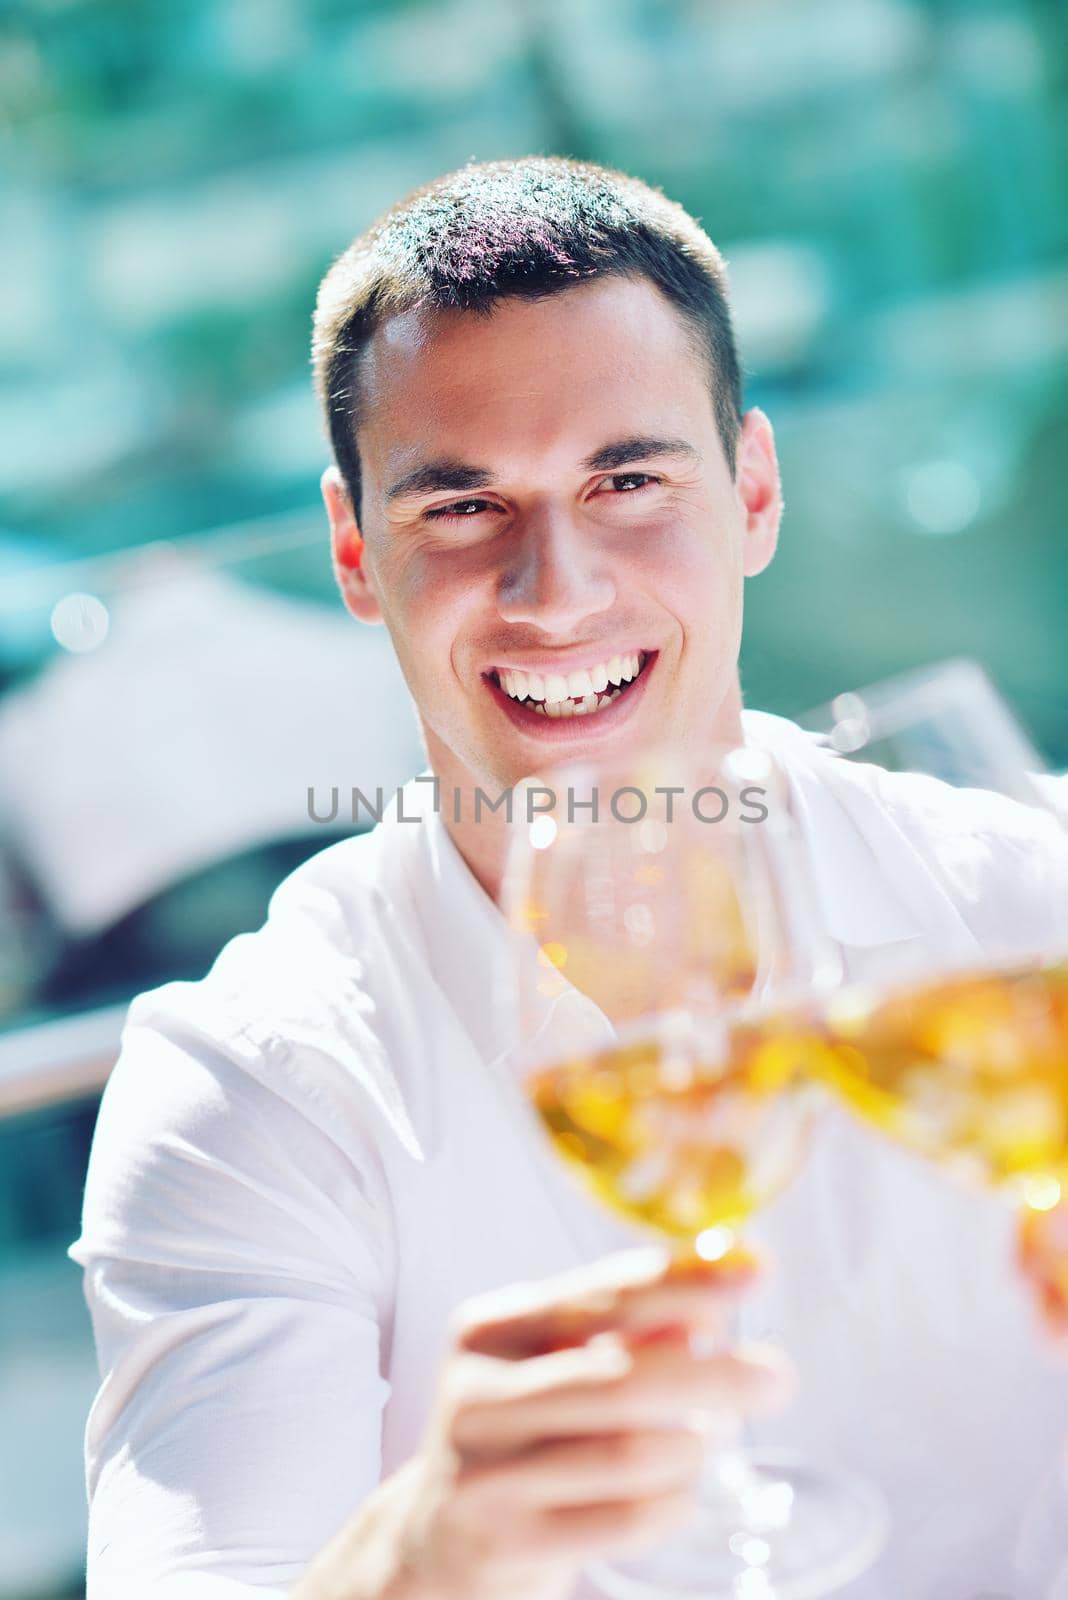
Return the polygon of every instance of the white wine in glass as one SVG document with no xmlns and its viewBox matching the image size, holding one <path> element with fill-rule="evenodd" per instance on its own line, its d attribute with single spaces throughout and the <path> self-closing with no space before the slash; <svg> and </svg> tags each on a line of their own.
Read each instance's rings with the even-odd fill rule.
<svg viewBox="0 0 1068 1600">
<path fill-rule="evenodd" d="M 845 992 L 828 1007 L 829 1039 L 835 1048 L 820 1060 L 829 1082 L 857 1112 L 900 1141 L 985 1182 L 1006 1186 L 1024 1202 L 1044 1210 L 1061 1200 L 1060 1183 L 1068 1168 L 1068 960 L 934 977 L 880 996 L 868 991 Z"/>
<path fill-rule="evenodd" d="M 1019 918 L 1004 909 L 995 925 L 987 915 L 982 949 L 967 939 L 933 954 L 928 941 L 917 941 L 912 958 L 896 951 L 893 971 L 841 989 L 830 1000 L 825 1012 L 831 1050 L 818 1059 L 827 1082 L 861 1117 L 955 1173 L 1000 1187 L 1027 1210 L 1043 1213 L 1068 1199 L 1068 831 L 1060 805 L 1064 783 L 1043 772 L 1040 758 L 982 671 L 973 662 L 953 661 L 845 695 L 803 719 L 842 760 L 874 764 L 884 771 L 938 781 L 924 789 L 924 804 L 960 818 L 960 834 L 967 839 L 969 816 L 991 819 L 975 831 L 976 849 L 1012 851 L 1012 871 L 1029 885 Z"/>
<path fill-rule="evenodd" d="M 528 1097 L 558 1152 L 603 1204 L 674 1241 L 679 1259 L 736 1260 L 738 1225 L 788 1183 L 803 1156 L 824 1039 L 813 1021 L 813 995 L 831 986 L 838 972 L 808 915 L 809 900 L 795 880 L 784 784 L 761 752 L 722 750 L 695 766 L 666 751 L 648 752 L 623 770 L 573 768 L 536 784 L 554 803 L 528 824 L 518 819 L 504 898 L 515 937 L 519 1016 Z M 712 1452 L 696 1520 L 669 1543 L 628 1564 L 598 1564 L 590 1573 L 606 1595 L 627 1600 L 805 1600 L 830 1593 L 868 1567 L 883 1543 L 886 1516 L 879 1497 L 863 1484 L 833 1476 L 785 1453 Z"/>
</svg>

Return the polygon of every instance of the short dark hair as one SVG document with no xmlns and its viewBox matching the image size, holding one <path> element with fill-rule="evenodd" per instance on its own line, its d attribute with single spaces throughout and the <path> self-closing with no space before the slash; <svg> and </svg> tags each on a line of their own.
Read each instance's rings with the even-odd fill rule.
<svg viewBox="0 0 1068 1600">
<path fill-rule="evenodd" d="M 644 182 L 597 165 L 558 157 L 529 157 L 468 165 L 417 190 L 385 213 L 334 262 L 320 285 L 314 317 L 313 364 L 316 386 L 336 460 L 356 514 L 360 514 L 361 470 L 356 438 L 359 421 L 358 360 L 377 328 L 388 316 L 418 307 L 461 310 L 487 315 L 501 298 L 545 298 L 587 279 L 611 275 L 645 277 L 681 312 L 709 363 L 715 419 L 732 475 L 742 412 L 741 376 L 730 316 L 725 262 L 709 237 L 684 209 Z"/>
</svg>

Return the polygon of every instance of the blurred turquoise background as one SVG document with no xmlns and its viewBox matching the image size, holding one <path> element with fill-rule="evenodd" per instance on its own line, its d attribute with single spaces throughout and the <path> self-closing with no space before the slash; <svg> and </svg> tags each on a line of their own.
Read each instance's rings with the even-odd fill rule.
<svg viewBox="0 0 1068 1600">
<path fill-rule="evenodd" d="M 982 658 L 1057 759 L 1068 760 L 1062 618 L 1068 591 L 1061 522 L 1068 317 L 1066 169 L 1068 14 L 1062 4 L 879 0 L 607 0 L 333 4 L 318 0 L 178 0 L 166 6 L 55 1 L 8 7 L 0 29 L 0 92 L 4 151 L 0 520 L 27 556 L 91 554 L 289 509 L 315 509 L 323 448 L 307 379 L 307 323 L 317 281 L 334 254 L 385 205 L 412 186 L 471 157 L 558 151 L 617 165 L 662 186 L 697 214 L 730 259 L 750 399 L 769 409 L 781 440 L 789 512 L 781 558 L 751 593 L 744 668 L 749 701 L 788 713 L 842 684 L 962 651 Z M 327 564 L 312 550 L 307 580 L 329 588 Z"/>
<path fill-rule="evenodd" d="M 1068 454 L 1068 10 L 1050 0 L 388 0 L 175 0 L 167 5 L 39 0 L 0 13 L 0 1150 L 0 1600 L 79 1593 L 83 1525 L 78 1449 L 94 1372 L 75 1271 L 62 1254 L 75 1232 L 85 1146 L 125 1000 L 145 984 L 201 971 L 228 934 L 259 922 L 270 888 L 293 861 L 325 842 L 302 814 L 307 781 L 394 782 L 416 768 L 414 728 L 379 642 L 357 641 L 334 601 L 316 480 L 327 457 L 309 383 L 308 334 L 315 288 L 329 261 L 391 200 L 463 161 L 542 151 L 592 159 L 642 175 L 695 212 L 729 259 L 749 400 L 768 410 L 779 438 L 788 507 L 780 556 L 749 589 L 742 679 L 749 704 L 788 714 L 905 667 L 965 654 L 982 661 L 1054 765 L 1068 766 L 1068 570 L 1061 477 Z M 238 733 L 260 683 L 281 769 L 317 687 L 315 659 L 344 692 L 330 714 L 338 742 L 307 745 L 272 804 Z M 357 688 L 372 673 L 385 713 L 372 728 Z M 254 649 L 279 638 L 277 683 Z M 359 751 L 363 769 L 338 772 L 344 749 Z"/>
</svg>

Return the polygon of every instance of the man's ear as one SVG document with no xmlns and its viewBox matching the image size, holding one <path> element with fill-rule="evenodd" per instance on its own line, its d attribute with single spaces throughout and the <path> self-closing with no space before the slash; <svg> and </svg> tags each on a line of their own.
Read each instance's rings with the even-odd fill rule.
<svg viewBox="0 0 1068 1600">
<path fill-rule="evenodd" d="M 775 553 L 783 507 L 779 472 L 772 427 L 766 415 L 757 408 L 752 408 L 744 416 L 738 441 L 735 474 L 737 491 L 746 515 L 745 543 L 743 552 L 745 577 L 751 577 L 764 570 Z"/>
<path fill-rule="evenodd" d="M 376 623 L 383 621 L 382 613 L 371 578 L 366 569 L 364 544 L 347 489 L 336 466 L 330 466 L 324 472 L 321 479 L 321 488 L 331 529 L 333 568 L 344 603 L 351 614 L 363 622 Z"/>
</svg>

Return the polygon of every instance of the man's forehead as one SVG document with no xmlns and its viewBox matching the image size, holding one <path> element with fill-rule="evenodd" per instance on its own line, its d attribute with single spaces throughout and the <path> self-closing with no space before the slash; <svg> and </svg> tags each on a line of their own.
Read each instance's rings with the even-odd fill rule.
<svg viewBox="0 0 1068 1600">
<path fill-rule="evenodd" d="M 689 380 L 679 361 L 680 345 L 693 346 L 692 333 L 654 287 L 643 280 L 602 279 L 535 301 L 510 298 L 497 302 L 489 313 L 419 307 L 387 316 L 370 340 L 361 369 L 361 446 L 384 486 L 420 465 L 428 452 L 470 460 L 468 446 L 477 440 L 486 453 L 507 454 L 510 436 L 526 455 L 531 448 L 554 454 L 553 439 L 576 461 L 608 440 L 641 435 L 668 437 L 693 435 L 686 416 L 697 394 L 706 408 L 708 383 L 705 361 L 691 355 Z"/>
<path fill-rule="evenodd" d="M 616 349 L 641 349 L 646 356 L 676 352 L 681 342 L 693 345 L 693 330 L 649 279 L 612 273 L 539 296 L 504 295 L 481 311 L 420 305 L 385 315 L 373 334 L 365 351 L 364 375 L 379 383 L 426 366 L 439 353 L 444 361 L 456 362 L 456 352 L 493 351 L 495 359 L 506 359 L 509 346 L 556 338 L 564 345 L 572 345 L 576 339 L 612 337 Z"/>
<path fill-rule="evenodd" d="M 436 337 L 440 337 L 447 326 L 450 315 L 454 318 L 457 314 L 422 306 L 390 314 L 380 322 L 368 346 L 368 354 L 381 360 L 396 359 L 403 360 L 423 354 Z"/>
</svg>

